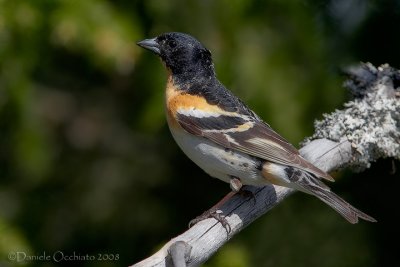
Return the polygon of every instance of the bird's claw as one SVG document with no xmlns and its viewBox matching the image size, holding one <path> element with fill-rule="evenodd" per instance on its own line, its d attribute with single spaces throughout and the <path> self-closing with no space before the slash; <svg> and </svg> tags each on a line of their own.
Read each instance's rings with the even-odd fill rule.
<svg viewBox="0 0 400 267">
<path fill-rule="evenodd" d="M 216 211 L 209 211 L 211 210 L 207 211 L 202 214 L 189 222 L 189 228 L 190 228 L 196 224 L 201 221 L 209 218 L 213 218 L 217 220 L 224 228 L 228 234 L 231 232 L 231 228 L 228 222 L 223 214 Z"/>
</svg>

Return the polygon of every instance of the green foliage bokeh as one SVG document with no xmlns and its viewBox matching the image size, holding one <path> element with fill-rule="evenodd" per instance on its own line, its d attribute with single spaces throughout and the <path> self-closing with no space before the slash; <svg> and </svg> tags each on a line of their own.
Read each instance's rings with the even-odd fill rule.
<svg viewBox="0 0 400 267">
<path fill-rule="evenodd" d="M 135 42 L 169 31 L 186 32 L 195 36 L 212 51 L 218 78 L 287 139 L 295 144 L 312 133 L 314 120 L 342 105 L 350 97 L 341 86 L 344 79 L 340 74 L 340 68 L 363 60 L 377 65 L 389 62 L 393 67 L 400 67 L 400 37 L 397 33 L 400 20 L 400 1 L 390 0 L 313 1 L 309 0 L 266 1 L 248 0 L 195 1 L 63 0 L 10 1 L 0 0 L 0 266 L 13 266 L 19 263 L 8 258 L 11 252 L 23 252 L 27 255 L 51 254 L 60 251 L 67 255 L 118 255 L 118 260 L 44 261 L 26 259 L 24 266 L 128 266 L 148 256 L 168 240 L 186 229 L 188 221 L 201 213 L 229 191 L 227 184 L 210 178 L 184 156 L 172 139 L 165 122 L 163 96 L 166 73 L 156 56 L 135 46 Z M 391 221 L 391 213 L 395 210 L 394 189 L 399 183 L 398 174 L 391 175 L 391 169 L 399 165 L 388 160 L 373 165 L 371 170 L 361 174 L 340 173 L 334 190 L 354 204 L 378 219 L 379 223 L 351 225 L 322 203 L 308 196 L 296 194 L 243 231 L 207 262 L 204 266 L 385 266 L 395 259 L 394 249 L 387 245 L 398 237 L 399 230 Z M 375 192 L 377 181 L 385 185 L 380 192 Z"/>
</svg>

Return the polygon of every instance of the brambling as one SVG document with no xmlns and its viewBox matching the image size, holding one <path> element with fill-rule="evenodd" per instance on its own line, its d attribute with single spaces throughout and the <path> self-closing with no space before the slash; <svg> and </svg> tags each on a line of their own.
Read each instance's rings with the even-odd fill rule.
<svg viewBox="0 0 400 267">
<path fill-rule="evenodd" d="M 200 42 L 191 36 L 183 33 L 172 32 L 162 34 L 152 39 L 147 39 L 136 43 L 141 47 L 150 50 L 160 57 L 168 71 L 168 77 L 165 96 L 167 119 L 170 130 L 176 142 L 186 155 L 209 175 L 231 184 L 232 192 L 238 192 L 243 185 L 263 186 L 273 184 L 295 189 L 314 196 L 326 203 L 351 223 L 357 223 L 359 218 L 372 222 L 376 220 L 352 206 L 333 192 L 320 179 L 333 181 L 332 177 L 309 162 L 300 155 L 297 149 L 277 133 L 230 91 L 217 79 L 210 51 L 203 46 Z"/>
</svg>

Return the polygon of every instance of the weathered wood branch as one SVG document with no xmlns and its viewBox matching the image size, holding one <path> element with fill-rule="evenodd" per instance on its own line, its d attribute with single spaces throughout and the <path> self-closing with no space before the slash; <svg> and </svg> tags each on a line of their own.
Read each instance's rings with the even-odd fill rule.
<svg viewBox="0 0 400 267">
<path fill-rule="evenodd" d="M 345 109 L 326 115 L 322 121 L 315 122 L 316 130 L 315 134 L 304 142 L 300 152 L 304 157 L 323 170 L 329 172 L 345 167 L 361 170 L 369 167 L 371 163 L 379 158 L 385 157 L 400 158 L 400 72 L 386 65 L 376 68 L 369 63 L 347 70 L 351 79 L 345 83 L 356 99 L 345 104 Z M 134 265 L 136 267 L 159 266 L 197 266 L 204 262 L 231 238 L 255 220 L 270 210 L 293 192 L 293 190 L 277 186 L 255 187 L 247 186 L 246 188 L 254 193 L 256 200 L 236 196 L 222 206 L 221 210 L 231 227 L 231 232 L 228 234 L 223 226 L 213 218 L 202 221 L 192 227 L 182 234 L 172 239 L 152 256 Z"/>
</svg>

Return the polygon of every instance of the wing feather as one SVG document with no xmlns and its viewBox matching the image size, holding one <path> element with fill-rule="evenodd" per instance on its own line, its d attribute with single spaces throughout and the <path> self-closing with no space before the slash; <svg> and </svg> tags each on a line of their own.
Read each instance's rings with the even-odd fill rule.
<svg viewBox="0 0 400 267">
<path fill-rule="evenodd" d="M 216 116 L 212 114 L 208 117 L 204 115 L 200 117 L 192 116 L 184 112 L 180 113 L 178 109 L 176 118 L 179 124 L 188 132 L 197 136 L 202 136 L 224 147 L 236 150 L 268 161 L 284 165 L 292 166 L 304 170 L 317 176 L 328 180 L 333 181 L 332 177 L 315 166 L 300 156 L 298 150 L 277 133 L 267 124 L 253 117 L 232 113 L 232 116 L 227 114 Z"/>
</svg>

